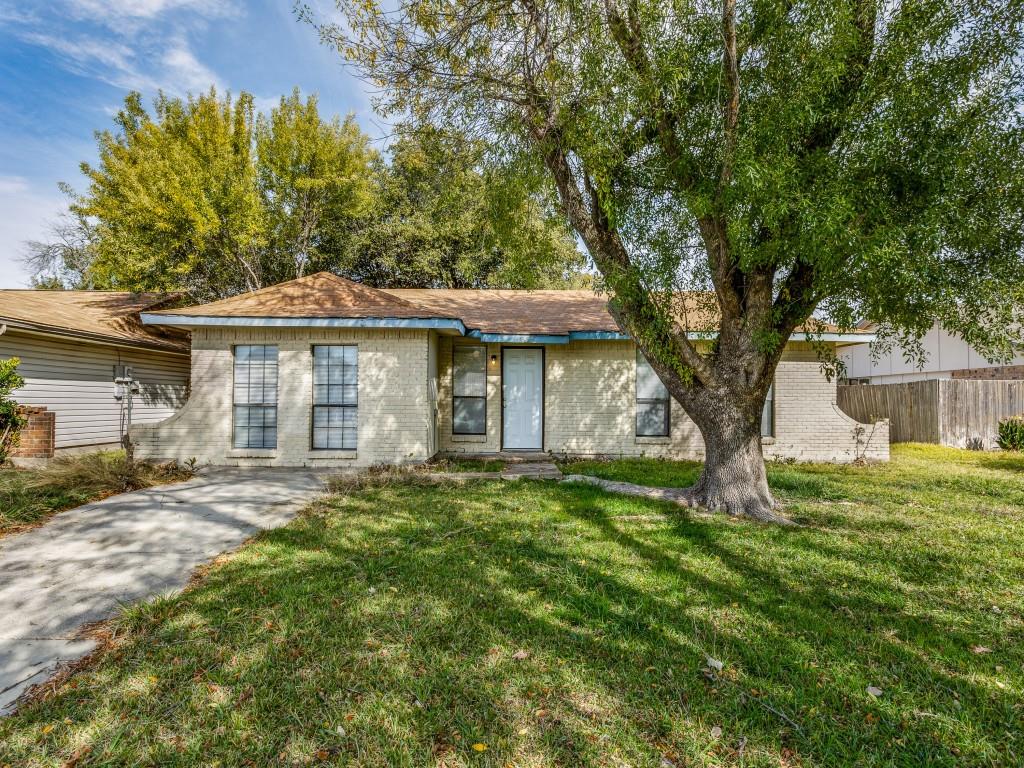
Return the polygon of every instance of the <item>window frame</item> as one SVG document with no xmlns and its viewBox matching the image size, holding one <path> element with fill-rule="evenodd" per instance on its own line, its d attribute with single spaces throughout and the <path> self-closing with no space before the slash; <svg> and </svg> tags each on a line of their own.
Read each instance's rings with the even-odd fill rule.
<svg viewBox="0 0 1024 768">
<path fill-rule="evenodd" d="M 311 344 L 310 349 L 311 384 L 310 437 L 310 450 L 318 452 L 342 452 L 353 453 L 358 450 L 359 432 L 359 345 L 352 343 L 345 343 L 339 344 L 327 343 L 325 344 Z M 317 403 L 316 386 L 316 348 L 349 347 L 355 350 L 355 367 L 356 371 L 355 398 L 353 403 Z M 318 409 L 327 409 L 328 421 L 331 409 L 351 410 L 355 412 L 355 447 L 318 447 L 316 443 L 316 415 Z M 328 381 L 325 385 L 330 399 L 330 358 L 328 354 L 327 373 Z M 320 428 L 327 429 L 329 442 L 331 426 Z M 342 384 L 335 386 L 343 387 L 347 385 Z M 343 361 L 342 368 L 346 367 Z"/>
<path fill-rule="evenodd" d="M 775 390 L 775 380 L 773 379 L 766 396 L 759 425 L 760 434 L 761 438 L 776 438 L 776 432 Z M 766 410 L 768 410 L 768 432 L 764 432 Z"/>
<path fill-rule="evenodd" d="M 232 450 L 276 450 L 278 442 L 278 414 L 280 350 L 277 344 L 236 344 L 231 347 L 232 355 Z M 265 368 L 266 362 L 266 349 L 273 348 L 275 353 L 274 363 L 273 402 L 262 400 L 258 402 L 236 402 L 238 384 L 238 349 L 243 348 L 259 347 L 264 348 L 264 357 L 261 363 Z M 237 440 L 238 408 L 261 409 L 263 422 L 259 428 L 263 433 L 263 439 L 259 445 L 253 445 L 250 440 L 253 427 L 248 422 L 245 426 L 246 432 L 246 440 L 244 445 L 239 445 Z M 273 410 L 274 417 L 273 422 L 274 440 L 272 445 L 267 445 L 266 438 L 267 427 L 264 416 L 269 408 Z M 248 369 L 252 364 L 252 360 L 245 360 Z M 266 388 L 265 382 L 262 386 L 264 399 Z M 247 383 L 247 389 L 251 385 Z"/>
<path fill-rule="evenodd" d="M 452 344 L 452 363 L 451 367 L 452 377 L 451 401 L 452 409 L 452 420 L 451 425 L 452 435 L 467 436 L 487 436 L 487 375 L 488 357 L 486 344 Z M 459 349 L 478 349 L 482 351 L 483 395 L 456 395 L 456 368 L 455 357 Z M 483 423 L 481 431 L 459 431 L 456 427 L 456 400 L 483 400 Z"/>
<path fill-rule="evenodd" d="M 641 359 L 651 370 L 653 374 L 658 375 L 637 346 L 635 355 L 634 376 L 634 434 L 635 438 L 666 438 L 671 436 L 671 406 L 672 398 L 663 382 L 658 379 L 665 391 L 665 398 L 640 398 L 639 373 Z M 665 403 L 665 413 L 663 431 L 658 433 L 641 433 L 639 421 L 640 405 L 660 404 Z"/>
</svg>

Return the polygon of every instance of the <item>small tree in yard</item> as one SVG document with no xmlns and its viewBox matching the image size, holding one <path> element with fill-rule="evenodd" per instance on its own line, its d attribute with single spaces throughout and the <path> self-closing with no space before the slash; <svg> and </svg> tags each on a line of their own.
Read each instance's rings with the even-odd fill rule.
<svg viewBox="0 0 1024 768">
<path fill-rule="evenodd" d="M 335 47 L 377 87 L 383 112 L 459 129 L 487 140 L 495 160 L 554 183 L 564 211 L 602 276 L 618 324 L 635 340 L 671 393 L 698 426 L 706 442 L 706 464 L 690 495 L 694 503 L 760 519 L 780 519 L 766 481 L 758 428 L 760 412 L 786 341 L 802 328 L 813 338 L 819 318 L 849 327 L 861 316 L 881 323 L 889 335 L 918 340 L 936 319 L 997 358 L 1010 350 L 1005 328 L 1021 317 L 1024 159 L 1022 136 L 1022 3 L 1016 0 L 975 3 L 956 0 L 604 0 L 338 0 L 344 23 L 319 25 L 322 39 Z"/>
<path fill-rule="evenodd" d="M 16 357 L 0 361 L 0 464 L 6 462 L 11 452 L 17 444 L 20 431 L 24 424 L 24 419 L 19 410 L 19 404 L 11 398 L 11 394 L 14 390 L 24 386 L 24 379 L 18 374 L 17 370 L 20 360 Z"/>
</svg>

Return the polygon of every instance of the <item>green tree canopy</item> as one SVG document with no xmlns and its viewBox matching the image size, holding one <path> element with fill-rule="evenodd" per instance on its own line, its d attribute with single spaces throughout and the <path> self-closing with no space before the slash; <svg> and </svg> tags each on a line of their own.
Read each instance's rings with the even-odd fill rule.
<svg viewBox="0 0 1024 768">
<path fill-rule="evenodd" d="M 348 270 L 354 278 L 379 287 L 547 287 L 581 283 L 584 260 L 563 217 L 555 213 L 555 201 L 539 197 L 520 186 L 516 176 L 481 168 L 484 152 L 480 142 L 425 126 L 418 130 L 404 130 L 390 148 L 390 165 L 378 168 L 376 207 L 356 237 Z"/>
<path fill-rule="evenodd" d="M 1009 352 L 1009 329 L 1024 319 L 1024 142 L 1022 136 L 1024 5 L 1017 0 L 716 0 L 396 0 L 339 0 L 345 23 L 321 25 L 321 36 L 380 87 L 380 109 L 489 139 L 495 160 L 544 170 L 612 295 L 615 314 L 703 434 L 708 458 L 691 498 L 697 503 L 772 520 L 774 502 L 765 482 L 757 418 L 786 343 L 798 328 L 826 318 L 847 326 L 862 316 L 906 337 L 919 338 L 936 320 L 993 356 Z M 711 289 L 705 305 L 685 290 Z"/>
<path fill-rule="evenodd" d="M 371 203 L 370 165 L 375 153 L 353 119 L 325 121 L 320 118 L 315 96 L 303 101 L 297 91 L 281 100 L 268 117 L 255 114 L 251 95 L 221 97 L 212 91 L 183 101 L 160 94 L 150 115 L 137 93 L 130 94 L 115 119 L 116 130 L 98 132 L 99 163 L 81 165 L 90 185 L 85 193 L 73 196 L 69 214 L 50 243 L 31 245 L 30 261 L 42 277 L 50 270 L 71 282 L 92 287 L 134 290 L 186 290 L 197 300 L 229 295 L 303 274 L 331 260 L 322 244 L 337 242 L 336 233 L 360 217 Z"/>
<path fill-rule="evenodd" d="M 266 115 L 255 112 L 251 95 L 219 96 L 214 90 L 185 100 L 159 95 L 150 114 L 137 93 L 130 94 L 115 120 L 116 130 L 97 132 L 99 163 L 81 165 L 90 185 L 81 195 L 63 185 L 72 202 L 66 215 L 53 227 L 51 240 L 29 244 L 29 259 L 38 285 L 135 290 L 185 290 L 194 301 L 224 297 L 325 269 L 377 285 L 472 285 L 502 287 L 563 284 L 577 276 L 584 260 L 555 205 L 509 175 L 486 171 L 479 166 L 479 146 L 456 136 L 433 133 L 397 138 L 391 164 L 385 162 L 352 118 L 323 120 L 315 96 L 303 99 L 296 89 Z"/>
</svg>

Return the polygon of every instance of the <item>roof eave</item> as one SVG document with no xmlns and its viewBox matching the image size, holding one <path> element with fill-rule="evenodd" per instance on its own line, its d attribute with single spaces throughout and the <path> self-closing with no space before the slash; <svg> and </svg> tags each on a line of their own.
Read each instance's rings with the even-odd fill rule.
<svg viewBox="0 0 1024 768">
<path fill-rule="evenodd" d="M 572 341 L 595 340 L 625 341 L 630 339 L 629 335 L 616 331 L 603 330 L 573 331 L 565 333 L 498 333 L 467 329 L 462 321 L 456 318 L 336 317 L 262 317 L 240 316 L 207 316 L 155 313 L 141 313 L 142 324 L 187 327 L 274 327 L 339 328 L 395 328 L 447 330 L 488 343 L 563 345 Z M 795 333 L 790 337 L 789 342 L 816 341 L 841 344 L 869 343 L 875 340 L 875 334 L 826 332 L 819 334 Z M 686 335 L 690 340 L 713 340 L 717 334 L 704 332 L 691 332 Z"/>
<path fill-rule="evenodd" d="M 337 317 L 260 317 L 238 316 L 201 316 L 154 313 L 142 313 L 141 318 L 144 325 L 160 325 L 182 327 L 268 327 L 345 328 L 396 328 L 442 330 L 453 330 L 462 335 L 466 335 L 466 329 L 461 320 L 454 318 Z"/>
</svg>

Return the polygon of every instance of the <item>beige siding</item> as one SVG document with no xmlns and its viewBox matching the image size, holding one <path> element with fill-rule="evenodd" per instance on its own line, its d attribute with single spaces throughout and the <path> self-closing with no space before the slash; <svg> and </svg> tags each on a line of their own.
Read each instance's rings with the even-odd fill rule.
<svg viewBox="0 0 1024 768">
<path fill-rule="evenodd" d="M 991 362 L 958 336 L 935 324 L 921 340 L 924 356 L 923 367 L 919 368 L 917 359 L 907 355 L 907 350 L 897 344 L 880 351 L 876 357 L 872 355 L 872 345 L 866 343 L 847 346 L 840 350 L 839 357 L 846 366 L 845 376 L 850 379 L 868 378 L 871 384 L 892 384 L 934 379 L 949 379 L 958 371 L 974 371 L 973 377 L 983 378 L 983 370 L 1007 365 L 1018 366 L 1024 365 L 1024 349 L 1019 349 L 1015 357 L 1006 361 Z M 1013 374 L 1005 378 L 1018 378 Z"/>
<path fill-rule="evenodd" d="M 186 402 L 189 374 L 189 356 L 85 342 L 80 340 L 26 333 L 9 328 L 0 338 L 0 358 L 18 357 L 22 360 L 19 369 L 27 384 L 15 392 L 15 398 L 23 404 L 46 407 L 56 413 L 56 445 L 58 449 L 118 442 L 120 405 L 114 398 L 114 367 L 119 364 L 132 366 L 142 391 L 134 399 L 133 418 L 135 423 L 144 424 L 165 420 Z"/>
<path fill-rule="evenodd" d="M 431 447 L 432 414 L 429 380 L 430 332 L 423 330 L 240 328 L 236 329 L 196 329 L 192 341 L 192 394 L 186 406 L 170 420 L 131 432 L 141 456 L 184 460 L 193 457 L 204 463 L 239 465 L 295 466 L 365 466 L 381 463 L 401 463 L 427 460 L 434 452 Z M 358 345 L 358 449 L 354 451 L 315 451 L 311 449 L 312 373 L 311 345 L 329 343 Z M 271 344 L 279 346 L 277 449 L 271 450 L 236 449 L 232 447 L 232 416 L 233 346 L 239 344 Z"/>
</svg>

